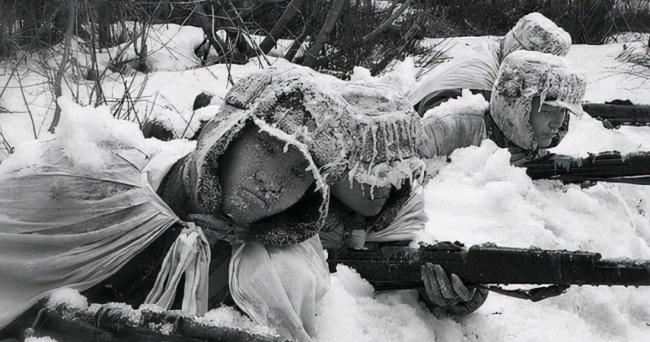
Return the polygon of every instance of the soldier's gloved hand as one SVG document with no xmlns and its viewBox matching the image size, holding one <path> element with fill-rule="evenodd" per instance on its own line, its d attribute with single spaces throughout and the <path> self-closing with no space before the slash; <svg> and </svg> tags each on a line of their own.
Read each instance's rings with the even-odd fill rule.
<svg viewBox="0 0 650 342">
<path fill-rule="evenodd" d="M 424 289 L 419 291 L 421 297 L 427 304 L 435 315 L 439 316 L 444 314 L 461 315 L 469 314 L 479 308 L 485 301 L 489 291 L 483 288 L 467 287 L 456 274 L 449 275 L 440 265 L 428 263 L 421 267 L 421 276 L 424 283 Z"/>
</svg>

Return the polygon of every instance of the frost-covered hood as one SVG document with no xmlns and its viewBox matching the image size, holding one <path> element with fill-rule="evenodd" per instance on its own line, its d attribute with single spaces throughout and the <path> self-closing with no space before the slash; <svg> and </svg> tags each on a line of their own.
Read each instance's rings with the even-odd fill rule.
<svg viewBox="0 0 650 342">
<path fill-rule="evenodd" d="M 551 20 L 539 13 L 535 12 L 521 17 L 513 28 L 507 33 L 501 42 L 501 58 L 503 59 L 513 52 L 520 50 L 536 51 L 553 54 L 559 56 L 566 56 L 572 44 L 571 36 L 566 31 L 559 27 Z"/>
<path fill-rule="evenodd" d="M 226 96 L 224 103 L 219 111 L 205 126 L 199 135 L 197 149 L 188 159 L 183 177 L 193 207 L 205 213 L 220 212 L 222 194 L 218 176 L 219 158 L 247 125 L 253 125 L 301 151 L 310 165 L 317 187 L 323 194 L 322 217 L 326 213 L 329 193 L 328 185 L 347 178 L 373 185 L 401 184 L 404 179 L 411 177 L 417 169 L 423 167 L 415 149 L 415 141 L 420 129 L 419 118 L 406 99 L 393 88 L 382 83 L 345 82 L 303 67 L 297 67 L 287 70 L 269 69 L 256 73 L 237 83 Z"/>
<path fill-rule="evenodd" d="M 490 103 L 490 113 L 495 123 L 501 131 L 505 138 L 524 150 L 532 151 L 537 149 L 537 142 L 529 120 L 533 98 L 539 95 L 541 104 L 549 104 L 567 109 L 576 114 L 582 114 L 581 103 L 585 93 L 586 85 L 586 78 L 582 74 L 571 71 L 567 66 L 563 58 L 544 53 L 528 51 L 517 51 L 507 56 L 503 63 L 492 91 Z M 563 125 L 555 144 L 566 134 L 567 125 Z"/>
<path fill-rule="evenodd" d="M 350 114 L 352 118 L 348 125 L 350 153 L 345 159 L 348 168 L 342 172 L 350 180 L 354 179 L 361 183 L 377 186 L 394 186 L 399 189 L 404 179 L 411 179 L 418 170 L 423 170 L 423 165 L 416 148 L 418 138 L 422 133 L 422 129 L 419 116 L 414 110 L 407 99 L 391 85 L 380 81 L 371 83 L 363 82 L 341 82 L 337 92 L 350 107 Z"/>
<path fill-rule="evenodd" d="M 515 25 L 503 38 L 497 39 L 490 37 L 485 38 L 486 49 L 478 53 L 466 56 L 456 57 L 451 63 L 438 66 L 426 77 L 417 84 L 407 96 L 414 106 L 421 101 L 428 95 L 440 90 L 455 89 L 491 90 L 496 79 L 502 60 L 511 53 L 521 50 L 538 51 L 564 57 L 568 52 L 572 43 L 570 35 L 552 21 L 539 13 L 531 13 L 519 19 Z"/>
</svg>

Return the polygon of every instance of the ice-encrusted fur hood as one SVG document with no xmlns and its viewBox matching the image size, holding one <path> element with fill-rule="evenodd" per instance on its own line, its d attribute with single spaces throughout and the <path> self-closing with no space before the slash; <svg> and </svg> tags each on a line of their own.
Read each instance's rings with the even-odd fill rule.
<svg viewBox="0 0 650 342">
<path fill-rule="evenodd" d="M 389 85 L 379 82 L 375 83 L 345 82 L 303 67 L 295 67 L 290 69 L 277 70 L 272 68 L 253 74 L 237 83 L 228 93 L 220 110 L 205 126 L 199 135 L 197 148 L 188 161 L 183 179 L 194 207 L 205 213 L 219 212 L 221 207 L 221 187 L 218 176 L 219 158 L 247 125 L 253 125 L 301 151 L 309 163 L 311 171 L 324 200 L 321 209 L 321 217 L 326 213 L 329 193 L 328 185 L 343 179 L 353 179 L 373 185 L 380 186 L 395 183 L 398 187 L 404 179 L 411 177 L 423 164 L 416 154 L 415 143 L 420 130 L 419 117 L 404 97 Z"/>
<path fill-rule="evenodd" d="M 460 56 L 456 57 L 448 64 L 437 67 L 419 81 L 407 95 L 413 105 L 423 102 L 427 96 L 441 90 L 458 89 L 491 90 L 496 79 L 501 62 L 506 56 L 515 51 L 522 50 L 539 51 L 565 57 L 571 46 L 571 38 L 569 34 L 549 19 L 538 13 L 530 13 L 520 19 L 512 29 L 502 38 L 496 39 L 492 37 L 485 37 L 485 50 L 475 55 Z"/>
<path fill-rule="evenodd" d="M 586 81 L 584 75 L 571 71 L 567 66 L 563 58 L 544 53 L 523 50 L 512 53 L 504 60 L 492 91 L 490 103 L 490 113 L 495 123 L 507 139 L 524 150 L 532 151 L 538 148 L 533 129 L 529 123 L 533 97 L 540 96 L 540 105 L 544 103 L 565 108 L 576 114 L 582 114 L 581 103 L 585 93 Z M 565 132 L 560 132 L 561 139 Z"/>
</svg>

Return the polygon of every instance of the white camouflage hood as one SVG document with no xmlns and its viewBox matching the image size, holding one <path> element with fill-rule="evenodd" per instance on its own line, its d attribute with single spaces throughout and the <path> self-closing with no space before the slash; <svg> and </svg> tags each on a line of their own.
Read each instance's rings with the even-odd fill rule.
<svg viewBox="0 0 650 342">
<path fill-rule="evenodd" d="M 518 50 L 538 51 L 559 56 L 566 56 L 572 44 L 571 36 L 566 31 L 559 27 L 551 20 L 539 13 L 534 12 L 520 18 L 513 28 L 507 33 L 501 43 L 501 53 L 502 59 L 506 57 L 511 53 Z"/>
<path fill-rule="evenodd" d="M 304 67 L 296 67 L 286 70 L 268 69 L 254 74 L 238 82 L 227 94 L 222 108 L 205 126 L 199 135 L 197 148 L 188 162 L 183 179 L 194 207 L 202 213 L 220 212 L 221 203 L 221 189 L 218 173 L 220 157 L 246 125 L 253 125 L 284 142 L 297 148 L 308 161 L 319 191 L 323 194 L 322 215 L 326 214 L 329 191 L 328 185 L 344 179 L 354 180 L 374 186 L 394 185 L 398 188 L 404 180 L 412 177 L 425 167 L 416 150 L 416 140 L 421 129 L 419 118 L 404 96 L 385 83 L 345 82 Z"/>
<path fill-rule="evenodd" d="M 503 61 L 496 81 L 492 91 L 490 103 L 490 113 L 495 123 L 503 133 L 504 137 L 522 149 L 532 151 L 538 148 L 533 129 L 529 122 L 533 97 L 540 96 L 540 105 L 544 103 L 565 108 L 578 115 L 582 113 L 581 103 L 585 93 L 586 79 L 582 74 L 571 71 L 567 66 L 563 58 L 545 53 L 521 50 L 512 53 Z"/>
<path fill-rule="evenodd" d="M 419 110 L 423 113 L 428 108 L 426 104 L 431 98 L 439 95 L 438 91 L 455 89 L 491 90 L 496 79 L 502 60 L 511 53 L 521 50 L 538 51 L 564 57 L 568 52 L 572 43 L 570 35 L 552 21 L 539 13 L 531 13 L 522 17 L 510 31 L 501 39 L 485 38 L 485 50 L 477 54 L 452 60 L 450 65 L 446 66 L 445 64 L 435 68 L 430 74 L 423 79 L 409 92 L 408 97 L 413 105 L 422 104 Z"/>
</svg>

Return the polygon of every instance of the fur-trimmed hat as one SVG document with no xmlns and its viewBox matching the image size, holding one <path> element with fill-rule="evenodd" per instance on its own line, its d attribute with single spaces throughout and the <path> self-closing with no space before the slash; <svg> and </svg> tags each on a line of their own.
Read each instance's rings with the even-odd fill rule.
<svg viewBox="0 0 650 342">
<path fill-rule="evenodd" d="M 411 177 L 424 167 L 416 152 L 415 143 L 420 130 L 419 117 L 404 97 L 388 85 L 345 82 L 302 66 L 283 70 L 269 69 L 253 74 L 237 83 L 228 93 L 220 110 L 205 126 L 199 135 L 197 149 L 187 162 L 183 177 L 193 207 L 204 213 L 220 212 L 222 197 L 219 175 L 219 158 L 247 125 L 252 125 L 289 145 L 296 147 L 308 162 L 319 191 L 323 194 L 321 217 L 326 214 L 329 193 L 328 185 L 343 179 L 352 179 L 375 186 L 393 184 L 399 187 L 404 179 Z"/>
<path fill-rule="evenodd" d="M 581 103 L 585 93 L 586 85 L 586 79 L 583 74 L 571 71 L 567 66 L 563 58 L 545 53 L 521 50 L 514 52 L 505 58 L 502 64 L 491 94 L 490 107 L 490 113 L 495 123 L 502 132 L 505 138 L 524 150 L 536 150 L 538 146 L 533 129 L 529 122 L 533 97 L 540 96 L 540 106 L 545 103 L 567 109 L 576 114 L 582 114 Z"/>
<path fill-rule="evenodd" d="M 571 36 L 566 31 L 559 27 L 551 20 L 539 13 L 534 12 L 521 17 L 516 24 L 505 36 L 501 43 L 501 58 L 503 59 L 511 53 L 518 50 L 538 51 L 559 56 L 566 56 L 572 44 Z"/>
</svg>

